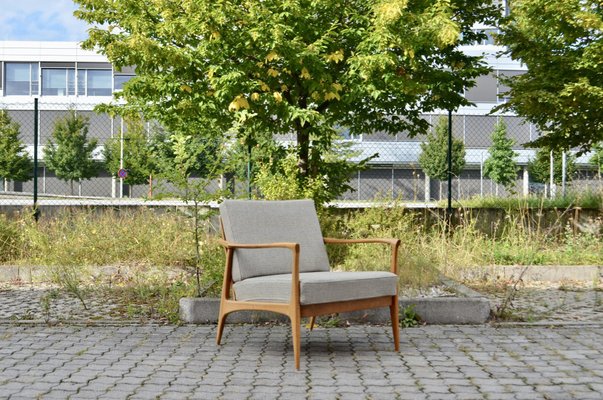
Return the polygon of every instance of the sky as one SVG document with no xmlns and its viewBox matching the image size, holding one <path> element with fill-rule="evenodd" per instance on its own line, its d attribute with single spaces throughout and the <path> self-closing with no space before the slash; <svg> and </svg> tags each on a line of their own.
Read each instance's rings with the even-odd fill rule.
<svg viewBox="0 0 603 400">
<path fill-rule="evenodd" d="M 73 16 L 73 12 L 77 7 L 72 0 L 0 0 L 0 40 L 56 41 L 84 41 L 87 37 L 87 25 Z"/>
</svg>

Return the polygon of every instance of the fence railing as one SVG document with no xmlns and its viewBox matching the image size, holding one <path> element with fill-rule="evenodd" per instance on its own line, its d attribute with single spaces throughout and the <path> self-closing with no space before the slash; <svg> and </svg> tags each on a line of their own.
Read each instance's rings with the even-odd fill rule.
<svg viewBox="0 0 603 400">
<path fill-rule="evenodd" d="M 39 149 L 38 180 L 38 197 L 68 204 L 77 199 L 153 198 L 170 185 L 153 178 L 143 184 L 128 185 L 119 175 L 119 170 L 109 170 L 104 164 L 103 147 L 111 140 L 122 137 L 129 127 L 121 117 L 94 112 L 95 104 L 89 103 L 70 104 L 47 101 L 43 99 L 39 101 L 37 136 Z M 524 144 L 538 137 L 539 133 L 533 126 L 514 116 L 472 115 L 454 114 L 452 121 L 452 135 L 464 143 L 465 149 L 465 167 L 452 181 L 452 194 L 454 199 L 461 199 L 477 196 L 507 196 L 512 193 L 524 195 L 538 193 L 550 195 L 552 190 L 547 183 L 535 183 L 528 171 L 528 163 L 535 158 L 535 150 L 524 148 Z M 420 164 L 421 144 L 427 139 L 423 136 L 411 137 L 403 133 L 392 135 L 381 133 L 371 133 L 348 139 L 354 152 L 352 162 L 376 154 L 369 164 L 369 169 L 361 171 L 350 177 L 349 184 L 355 190 L 346 192 L 340 199 L 350 201 L 365 201 L 377 198 L 396 198 L 411 202 L 427 202 L 445 198 L 448 189 L 447 183 L 427 177 Z M 59 123 L 72 113 L 86 118 L 87 138 L 95 142 L 91 157 L 98 164 L 95 173 L 85 179 L 68 179 L 49 164 L 47 150 L 51 142 L 56 143 L 52 136 Z M 498 121 L 505 122 L 508 137 L 513 139 L 516 156 L 517 177 L 511 191 L 497 184 L 484 175 L 484 164 L 489 156 L 488 150 L 492 144 L 491 135 Z M 4 110 L 19 127 L 19 137 L 29 155 L 33 156 L 35 131 L 34 104 L 30 102 L 0 103 L 0 110 Z M 601 188 L 600 173 L 590 164 L 590 154 L 574 157 L 570 154 L 574 165 L 566 180 L 566 190 L 575 189 Z M 5 181 L 0 187 L 0 204 L 18 203 L 34 192 L 33 180 L 20 181 Z M 234 195 L 244 196 L 247 189 L 246 177 L 235 178 Z M 433 126 L 446 115 L 433 114 L 424 116 Z M 129 161 L 122 151 L 120 166 L 127 174 Z M 224 185 L 223 180 L 217 180 L 209 185 L 208 190 L 216 190 Z M 140 128 L 149 135 L 154 128 L 153 124 L 146 122 Z M 563 190 L 557 187 L 557 194 Z"/>
</svg>

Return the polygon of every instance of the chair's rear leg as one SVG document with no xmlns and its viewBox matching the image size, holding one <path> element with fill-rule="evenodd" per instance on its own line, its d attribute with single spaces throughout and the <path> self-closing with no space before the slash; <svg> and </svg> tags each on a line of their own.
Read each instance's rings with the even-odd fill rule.
<svg viewBox="0 0 603 400">
<path fill-rule="evenodd" d="M 223 332 L 224 327 L 227 314 L 224 314 L 220 313 L 218 320 L 218 325 L 217 329 L 216 342 L 217 345 L 220 345 L 221 339 Z"/>
<path fill-rule="evenodd" d="M 310 328 L 309 326 L 310 331 L 312 331 L 314 327 L 316 318 L 317 317 L 313 316 L 311 317 L 310 318 Z"/>
<path fill-rule="evenodd" d="M 399 342 L 399 308 L 398 297 L 394 296 L 392 299 L 392 303 L 390 306 L 390 313 L 391 319 L 392 329 L 395 351 L 399 351 L 400 347 Z"/>
</svg>

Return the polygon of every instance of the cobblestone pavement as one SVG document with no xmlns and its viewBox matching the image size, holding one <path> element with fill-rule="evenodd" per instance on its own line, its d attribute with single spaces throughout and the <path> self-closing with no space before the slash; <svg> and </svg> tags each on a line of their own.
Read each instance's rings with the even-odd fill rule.
<svg viewBox="0 0 603 400">
<path fill-rule="evenodd" d="M 601 283 L 583 282 L 540 283 L 528 282 L 520 285 L 512 304 L 512 312 L 523 320 L 547 322 L 558 326 L 535 325 L 425 326 L 402 330 L 401 353 L 393 353 L 390 328 L 375 326 L 354 326 L 347 328 L 319 328 L 312 332 L 303 331 L 301 371 L 295 371 L 289 329 L 281 325 L 250 326 L 227 326 L 222 346 L 215 346 L 215 326 L 170 326 L 159 324 L 139 324 L 125 317 L 121 307 L 91 293 L 86 297 L 87 311 L 74 296 L 47 285 L 12 285 L 0 283 L 0 399 L 263 399 L 560 399 L 603 399 L 603 316 Z M 500 304 L 508 287 L 486 292 L 493 307 Z M 52 326 L 30 324 L 31 320 L 80 321 L 80 325 L 68 324 Z M 97 326 L 81 325 L 83 319 Z"/>
<path fill-rule="evenodd" d="M 221 347 L 214 344 L 215 327 L 149 325 L 78 327 L 0 325 L 0 397 L 8 399 L 215 399 L 544 399 L 603 399 L 603 324 L 558 327 L 427 326 L 402 330 L 401 353 L 393 352 L 389 327 L 369 326 L 321 329 L 303 332 L 301 371 L 294 370 L 289 329 L 285 326 L 227 326 Z"/>
<path fill-rule="evenodd" d="M 512 300 L 509 305 L 509 311 L 512 317 L 523 321 L 534 322 L 548 322 L 552 323 L 563 322 L 603 322 L 603 284 L 599 282 L 566 281 L 558 282 L 533 282 L 527 281 L 517 286 L 517 290 L 512 296 Z M 496 310 L 503 302 L 505 297 L 509 295 L 512 286 L 498 286 L 494 287 L 478 289 L 489 298 L 492 310 Z"/>
</svg>

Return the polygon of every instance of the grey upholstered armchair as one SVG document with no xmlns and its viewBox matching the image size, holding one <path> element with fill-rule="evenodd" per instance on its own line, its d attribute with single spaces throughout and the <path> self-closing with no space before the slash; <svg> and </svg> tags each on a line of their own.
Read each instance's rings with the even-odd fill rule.
<svg viewBox="0 0 603 400">
<path fill-rule="evenodd" d="M 397 257 L 400 241 L 396 239 L 365 239 L 351 240 L 323 238 L 313 200 L 269 201 L 225 200 L 220 206 L 223 239 L 221 243 L 225 248 L 227 255 L 216 341 L 220 343 L 226 317 L 231 312 L 243 310 L 260 310 L 271 311 L 287 315 L 291 319 L 295 366 L 299 370 L 301 317 L 310 317 L 310 330 L 316 316 L 334 313 L 381 307 L 390 307 L 395 350 L 399 352 L 398 294 Z M 331 272 L 325 244 L 373 243 L 384 243 L 391 246 L 391 264 L 389 272 Z"/>
</svg>

